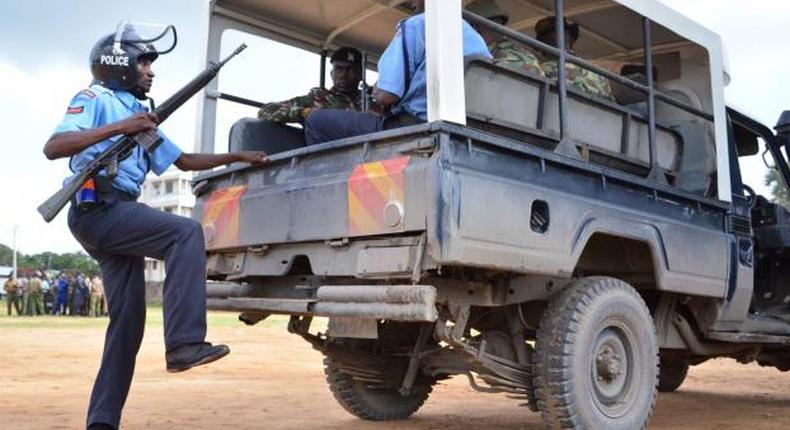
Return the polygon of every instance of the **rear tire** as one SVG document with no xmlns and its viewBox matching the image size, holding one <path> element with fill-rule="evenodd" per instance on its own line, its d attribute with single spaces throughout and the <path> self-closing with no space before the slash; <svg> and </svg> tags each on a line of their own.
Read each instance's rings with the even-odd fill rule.
<svg viewBox="0 0 790 430">
<path fill-rule="evenodd" d="M 536 361 L 536 384 L 539 409 L 548 428 L 558 428 L 623 430 L 644 429 L 647 425 L 655 406 L 658 378 L 658 346 L 656 333 L 650 312 L 638 292 L 625 282 L 613 278 L 596 277 L 579 280 L 555 296 L 542 316 L 537 336 Z"/>
<path fill-rule="evenodd" d="M 689 364 L 681 361 L 669 361 L 661 360 L 660 369 L 658 391 L 664 393 L 675 392 L 683 383 L 687 375 L 689 368 Z"/>
<path fill-rule="evenodd" d="M 366 383 L 358 381 L 334 367 L 331 358 L 325 357 L 324 361 L 326 378 L 330 389 L 338 403 L 348 412 L 364 420 L 377 421 L 402 420 L 407 418 L 416 413 L 428 398 L 432 390 L 432 385 L 420 385 L 413 387 L 410 394 L 406 396 L 401 395 L 396 389 L 370 388 Z"/>
<path fill-rule="evenodd" d="M 346 411 L 364 420 L 379 421 L 402 420 L 411 416 L 423 405 L 430 395 L 435 380 L 419 372 L 414 384 L 407 395 L 400 394 L 398 385 L 403 377 L 397 374 L 390 386 L 382 387 L 355 378 L 341 370 L 341 366 L 330 356 L 325 356 L 324 361 L 325 374 L 331 391 L 338 402 Z M 396 360 L 391 368 L 371 369 L 383 373 L 402 373 L 407 366 L 409 358 L 404 354 L 410 352 L 416 342 L 420 325 L 387 321 L 379 325 L 379 340 L 343 339 L 330 340 L 347 352 L 359 351 L 369 353 L 382 354 Z M 391 356 L 396 352 L 398 356 Z"/>
</svg>

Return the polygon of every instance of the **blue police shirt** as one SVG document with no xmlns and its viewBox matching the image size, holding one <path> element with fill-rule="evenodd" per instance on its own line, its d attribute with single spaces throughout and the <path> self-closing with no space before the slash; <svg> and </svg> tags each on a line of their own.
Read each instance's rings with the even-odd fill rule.
<svg viewBox="0 0 790 430">
<path fill-rule="evenodd" d="M 427 122 L 427 94 L 426 71 L 425 26 L 425 14 L 418 14 L 399 23 L 397 32 L 380 59 L 378 65 L 379 76 L 376 86 L 381 90 L 386 91 L 400 97 L 400 101 L 392 110 L 392 114 L 407 113 Z M 462 34 L 463 54 L 465 58 L 477 56 L 492 59 L 490 52 L 481 36 L 464 20 Z"/>
<path fill-rule="evenodd" d="M 79 92 L 72 100 L 63 121 L 55 128 L 55 133 L 82 131 L 93 129 L 128 118 L 134 114 L 147 111 L 147 107 L 143 106 L 135 96 L 126 91 L 108 89 L 95 83 L 89 89 Z M 117 175 L 112 184 L 114 188 L 139 197 L 141 184 L 150 170 L 161 176 L 180 156 L 183 152 L 159 130 L 158 132 L 163 141 L 152 154 L 147 154 L 143 148 L 136 146 L 131 155 L 119 163 Z M 115 141 L 124 136 L 116 136 L 96 144 L 71 157 L 69 165 L 73 174 L 82 169 L 103 152 Z M 70 180 L 73 176 L 65 180 Z"/>
</svg>

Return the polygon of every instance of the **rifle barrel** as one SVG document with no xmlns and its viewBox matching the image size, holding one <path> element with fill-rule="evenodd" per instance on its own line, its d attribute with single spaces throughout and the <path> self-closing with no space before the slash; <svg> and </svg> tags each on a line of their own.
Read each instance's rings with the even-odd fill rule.
<svg viewBox="0 0 790 430">
<path fill-rule="evenodd" d="M 215 78 L 222 67 L 230 60 L 244 50 L 248 45 L 243 44 L 238 47 L 229 55 L 219 63 L 211 63 L 185 86 L 155 109 L 154 112 L 157 116 L 160 123 L 166 119 L 177 109 L 190 98 L 205 87 L 211 80 Z"/>
</svg>

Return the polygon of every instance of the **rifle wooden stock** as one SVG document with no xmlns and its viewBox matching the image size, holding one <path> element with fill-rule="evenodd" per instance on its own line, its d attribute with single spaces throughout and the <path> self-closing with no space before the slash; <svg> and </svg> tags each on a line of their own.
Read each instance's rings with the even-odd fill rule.
<svg viewBox="0 0 790 430">
<path fill-rule="evenodd" d="M 82 170 L 76 173 L 66 185 L 40 205 L 37 209 L 46 222 L 50 222 L 82 187 L 86 181 L 98 174 L 101 170 L 108 166 L 113 159 L 119 160 L 132 151 L 136 145 L 140 145 L 149 153 L 153 152 L 162 141 L 156 130 L 142 132 L 132 136 L 125 136 L 118 140 L 98 156 Z M 247 47 L 243 43 L 231 54 L 219 63 L 211 63 L 197 76 L 154 110 L 160 124 L 194 95 L 205 87 L 211 80 L 215 78 L 221 68 L 231 59 Z"/>
</svg>

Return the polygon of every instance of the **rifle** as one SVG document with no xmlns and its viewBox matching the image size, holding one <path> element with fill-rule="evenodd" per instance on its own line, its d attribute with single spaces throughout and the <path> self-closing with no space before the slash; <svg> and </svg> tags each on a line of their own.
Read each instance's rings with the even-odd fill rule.
<svg viewBox="0 0 790 430">
<path fill-rule="evenodd" d="M 61 189 L 40 205 L 37 209 L 46 222 L 50 222 L 82 187 L 89 180 L 106 168 L 108 172 L 108 176 L 113 177 L 117 170 L 118 160 L 131 153 L 136 145 L 140 145 L 150 154 L 162 143 L 162 139 L 158 134 L 156 129 L 131 135 L 127 135 L 119 139 L 92 161 L 82 170 L 76 173 L 72 179 Z M 230 60 L 246 48 L 246 44 L 242 44 L 236 50 L 223 60 L 218 63 L 212 62 L 199 74 L 186 85 L 165 101 L 153 111 L 161 124 L 176 110 L 195 94 L 206 86 L 211 80 L 215 78 L 221 68 Z"/>
</svg>

